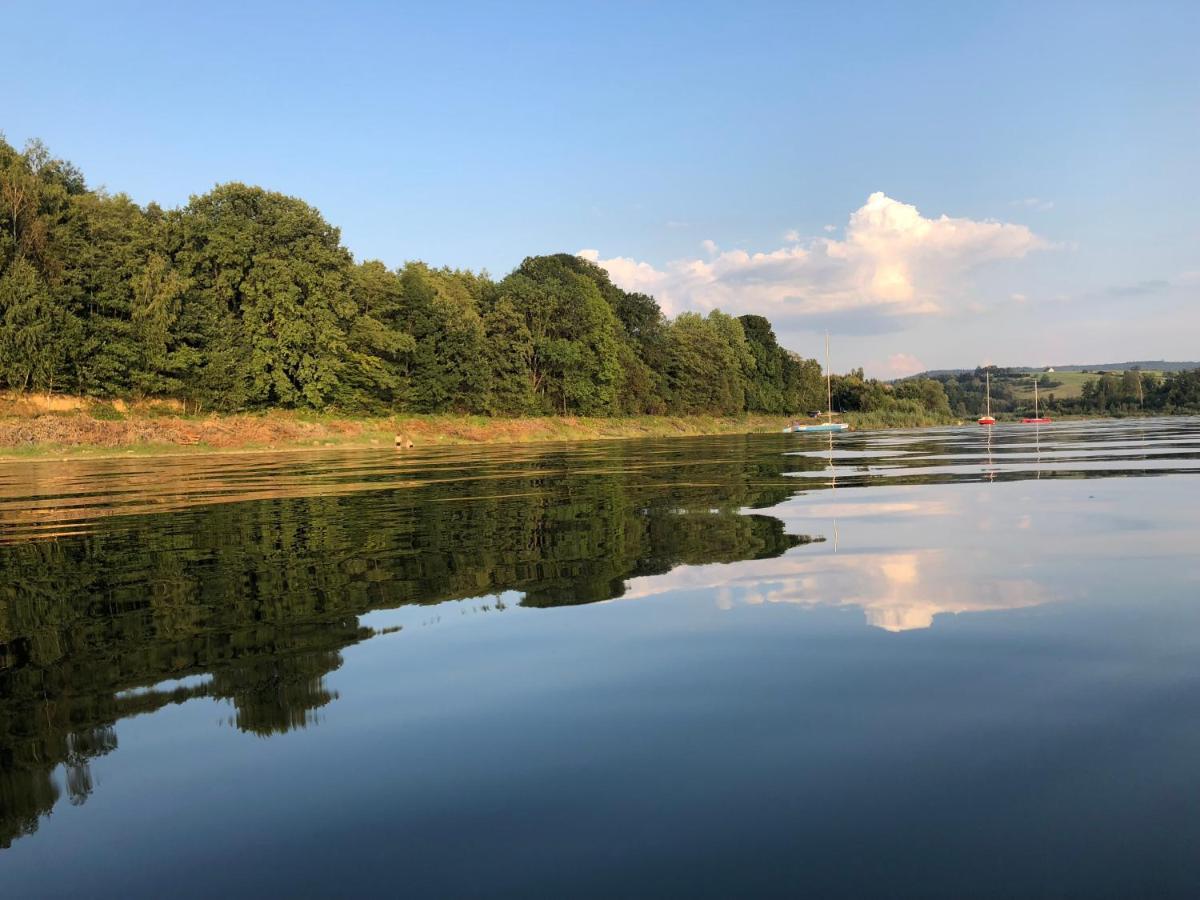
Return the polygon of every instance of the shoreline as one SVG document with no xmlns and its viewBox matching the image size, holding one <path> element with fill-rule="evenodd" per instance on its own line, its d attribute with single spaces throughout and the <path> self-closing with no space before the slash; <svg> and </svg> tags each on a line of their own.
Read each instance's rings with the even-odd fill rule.
<svg viewBox="0 0 1200 900">
<path fill-rule="evenodd" d="M 770 415 L 716 416 L 641 416 L 625 418 L 549 417 L 496 418 L 467 415 L 401 415 L 386 417 L 355 417 L 279 411 L 256 414 L 222 414 L 194 417 L 133 414 L 98 419 L 82 413 L 0 416 L 0 462 L 41 461 L 143 457 L 179 457 L 257 453 L 304 452 L 337 449 L 377 449 L 420 450 L 442 446 L 539 443 L 779 432 L 786 417 Z"/>
<path fill-rule="evenodd" d="M 444 414 L 359 417 L 277 410 L 260 413 L 212 414 L 200 417 L 154 415 L 134 411 L 114 417 L 97 418 L 82 412 L 0 415 L 0 462 L 89 460 L 140 457 L 182 457 L 239 454 L 291 453 L 338 449 L 396 449 L 401 451 L 478 445 L 523 444 L 763 433 L 779 433 L 790 418 L 782 415 L 746 414 L 739 416 L 641 416 L 622 418 L 552 417 L 513 418 Z M 870 413 L 839 416 L 853 431 L 974 425 L 973 420 L 941 419 L 933 415 L 921 420 L 885 421 Z M 1056 417 L 1056 421 L 1076 421 L 1095 417 Z"/>
</svg>

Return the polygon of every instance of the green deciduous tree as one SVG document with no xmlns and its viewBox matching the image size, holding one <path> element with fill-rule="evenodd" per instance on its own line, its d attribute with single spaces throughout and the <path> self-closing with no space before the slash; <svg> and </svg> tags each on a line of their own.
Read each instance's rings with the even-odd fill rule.
<svg viewBox="0 0 1200 900">
<path fill-rule="evenodd" d="M 434 270 L 422 263 L 408 263 L 400 275 L 403 291 L 403 321 L 415 344 L 408 376 L 407 407 L 418 412 L 435 412 L 451 410 L 479 412 L 486 408 L 490 376 L 485 350 L 485 335 L 476 294 L 477 282 L 468 274 L 445 269 Z"/>
<path fill-rule="evenodd" d="M 191 200 L 179 217 L 175 262 L 188 282 L 186 331 L 190 345 L 200 351 L 193 387 L 198 397 L 218 406 L 262 405 L 321 406 L 332 401 L 340 385 L 348 350 L 348 334 L 356 309 L 350 289 L 351 257 L 340 244 L 338 231 L 301 200 L 232 182 Z"/>
<path fill-rule="evenodd" d="M 917 401 L 930 413 L 938 416 L 949 417 L 951 413 L 948 397 L 942 384 L 935 379 L 918 377 L 902 380 L 895 385 L 894 394 L 897 399 L 909 399 Z"/>
<path fill-rule="evenodd" d="M 488 407 L 491 413 L 517 415 L 537 411 L 537 395 L 532 375 L 535 353 L 534 342 L 525 316 L 520 313 L 514 304 L 511 294 L 497 297 L 484 317 L 488 361 L 491 372 L 491 391 Z"/>
<path fill-rule="evenodd" d="M 78 336 L 78 330 L 68 313 L 57 304 L 32 264 L 23 259 L 16 259 L 0 277 L 0 377 L 10 386 L 18 390 L 51 390 L 62 385 L 66 370 L 68 349 Z"/>
<path fill-rule="evenodd" d="M 126 196 L 88 189 L 81 172 L 34 141 L 19 152 L 0 137 L 0 386 L 21 390 L 62 389 L 103 397 L 177 396 L 196 408 L 240 409 L 279 406 L 384 411 L 615 415 L 678 412 L 791 412 L 815 401 L 820 367 L 783 349 L 765 317 L 685 314 L 669 322 L 653 297 L 619 288 L 601 266 L 569 253 L 530 257 L 498 284 L 485 275 L 411 262 L 396 272 L 379 262 L 355 263 L 336 229 L 300 199 L 238 183 L 221 184 L 175 211 L 139 205 Z"/>
<path fill-rule="evenodd" d="M 564 261 L 563 256 L 527 258 L 520 267 L 499 286 L 499 292 L 525 320 L 533 349 L 529 364 L 529 380 L 535 396 L 546 412 L 610 415 L 620 410 L 620 391 L 624 376 L 620 354 L 622 328 L 610 303 L 605 300 L 595 280 Z"/>
<path fill-rule="evenodd" d="M 334 398 L 340 408 L 360 410 L 400 409 L 407 389 L 407 374 L 416 343 L 403 326 L 404 291 L 399 276 L 377 261 L 369 261 L 355 267 L 351 274 L 351 292 L 356 310 L 347 338 L 345 369 Z"/>
<path fill-rule="evenodd" d="M 188 283 L 164 254 L 152 251 L 141 269 L 131 279 L 132 297 L 131 316 L 132 332 L 137 344 L 137 363 L 131 375 L 132 386 L 139 392 L 148 395 L 170 395 L 181 391 L 184 383 L 174 374 L 177 369 L 175 331 Z"/>
<path fill-rule="evenodd" d="M 672 407 L 683 413 L 709 413 L 731 415 L 743 411 L 745 398 L 744 367 L 750 354 L 743 335 L 739 346 L 740 325 L 734 330 L 728 323 L 737 321 L 714 310 L 707 318 L 691 312 L 682 313 L 671 322 L 667 335 L 667 375 Z"/>
</svg>

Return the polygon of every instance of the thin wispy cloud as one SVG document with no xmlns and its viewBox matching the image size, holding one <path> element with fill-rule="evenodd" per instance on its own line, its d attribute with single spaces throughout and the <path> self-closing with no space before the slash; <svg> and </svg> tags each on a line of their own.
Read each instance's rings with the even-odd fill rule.
<svg viewBox="0 0 1200 900">
<path fill-rule="evenodd" d="M 1107 289 L 1107 293 L 1112 296 L 1121 298 L 1128 297 L 1139 297 L 1162 293 L 1166 291 L 1172 286 L 1171 282 L 1165 279 L 1147 279 L 1139 282 L 1112 286 Z"/>
<path fill-rule="evenodd" d="M 1055 205 L 1054 201 L 1036 197 L 1028 197 L 1012 201 L 1011 205 L 1014 206 L 1043 211 L 1047 211 L 1053 209 Z"/>
</svg>

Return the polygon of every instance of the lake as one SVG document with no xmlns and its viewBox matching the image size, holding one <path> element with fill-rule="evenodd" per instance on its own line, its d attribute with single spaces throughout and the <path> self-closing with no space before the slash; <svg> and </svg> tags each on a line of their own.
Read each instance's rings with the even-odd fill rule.
<svg viewBox="0 0 1200 900">
<path fill-rule="evenodd" d="M 1182 418 L 804 436 L 785 434 L 394 452 L 381 450 L 0 464 L 0 892 L 5 896 L 207 897 L 224 895 L 599 896 L 646 895 L 1195 896 L 1200 869 L 1200 419 Z"/>
</svg>

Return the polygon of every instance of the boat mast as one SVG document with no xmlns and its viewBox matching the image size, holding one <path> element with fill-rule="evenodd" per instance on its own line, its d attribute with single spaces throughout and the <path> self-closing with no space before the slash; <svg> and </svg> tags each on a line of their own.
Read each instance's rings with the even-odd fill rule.
<svg viewBox="0 0 1200 900">
<path fill-rule="evenodd" d="M 825 346 L 826 352 L 825 356 L 827 381 L 827 417 L 830 424 L 832 424 L 831 376 L 831 372 L 829 360 L 830 356 L 829 349 L 829 333 L 826 331 L 825 340 Z"/>
<path fill-rule="evenodd" d="M 990 406 L 990 371 L 985 371 L 986 385 L 986 415 L 989 419 L 991 417 Z"/>
<path fill-rule="evenodd" d="M 1038 376 L 1034 375 L 1034 389 L 1035 411 L 1035 418 L 1040 418 L 1039 408 L 1038 401 L 1037 377 Z"/>
</svg>

